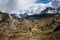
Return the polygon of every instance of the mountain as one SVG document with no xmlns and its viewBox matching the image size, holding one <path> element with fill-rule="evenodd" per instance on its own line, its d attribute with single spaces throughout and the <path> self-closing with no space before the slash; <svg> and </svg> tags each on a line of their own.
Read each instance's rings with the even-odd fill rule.
<svg viewBox="0 0 60 40">
<path fill-rule="evenodd" d="M 30 15 L 24 17 L 24 18 L 29 19 L 37 19 L 44 18 L 48 17 L 53 16 L 58 13 L 59 15 L 60 13 L 59 14 L 60 10 L 60 7 L 56 9 L 51 7 L 48 7 L 44 10 L 40 12 L 42 13 Z M 53 15 L 52 16 L 52 14 L 53 14 Z"/>
<path fill-rule="evenodd" d="M 51 7 L 47 7 L 46 9 L 41 12 L 41 13 L 45 14 L 43 13 L 56 13 L 58 11 L 56 9 Z"/>
<path fill-rule="evenodd" d="M 22 18 L 28 16 L 27 14 L 21 14 L 19 15 L 21 19 Z"/>
<path fill-rule="evenodd" d="M 8 13 L 4 13 L 0 12 L 0 23 L 2 23 L 9 19 L 9 14 Z"/>
<path fill-rule="evenodd" d="M 16 17 L 18 17 L 17 14 L 11 14 L 11 16 Z"/>
<path fill-rule="evenodd" d="M 47 14 L 40 14 L 30 15 L 23 18 L 31 20 L 34 19 L 32 20 L 36 19 L 40 19 L 47 18 L 54 17 L 56 14 L 53 13 L 53 14 L 48 13 L 50 14 L 45 13 Z M 60 15 L 59 13 L 56 15 Z"/>
<path fill-rule="evenodd" d="M 11 14 L 11 16 L 18 18 L 22 18 L 28 16 L 27 14 Z"/>
<path fill-rule="evenodd" d="M 60 7 L 58 8 L 57 9 L 58 12 L 56 13 L 60 13 Z"/>
<path fill-rule="evenodd" d="M 60 40 L 60 14 L 41 14 L 41 15 L 29 15 L 29 16 L 27 16 L 27 18 L 24 18 L 22 19 L 20 18 L 19 20 L 18 18 L 14 18 L 14 17 L 7 13 L 2 13 L 2 12 L 0 12 L 0 18 L 1 20 L 0 20 L 0 40 Z M 35 18 L 34 17 L 35 17 Z M 32 19 L 31 18 L 32 18 Z M 31 20 L 30 20 L 31 19 Z M 1 22 L 2 21 L 2 22 Z"/>
<path fill-rule="evenodd" d="M 48 7 L 43 10 L 40 12 L 40 8 L 38 8 L 40 7 L 36 8 L 36 11 L 34 6 L 34 8 L 31 7 L 31 9 L 24 10 L 20 11 L 17 13 L 11 13 L 12 16 L 16 17 L 21 18 L 32 15 L 36 15 L 47 14 L 53 14 L 60 13 L 60 7 L 56 9 L 51 7 Z"/>
<path fill-rule="evenodd" d="M 16 14 L 19 16 L 17 17 L 21 16 L 19 17 L 23 16 L 22 17 L 26 15 L 30 15 L 39 14 L 42 10 L 42 8 L 39 8 L 42 6 L 40 5 L 35 4 L 35 5 L 30 6 L 30 7 L 24 10 L 23 9 L 13 13 L 10 13 L 15 15 Z M 43 8 L 44 10 L 44 7 Z"/>
</svg>

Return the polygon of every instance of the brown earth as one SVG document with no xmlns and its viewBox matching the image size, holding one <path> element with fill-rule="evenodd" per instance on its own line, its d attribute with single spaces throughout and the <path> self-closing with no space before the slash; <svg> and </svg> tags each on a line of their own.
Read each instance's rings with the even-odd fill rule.
<svg viewBox="0 0 60 40">
<path fill-rule="evenodd" d="M 53 16 L 45 18 L 39 19 L 30 20 L 28 19 L 22 19 L 14 18 L 11 16 L 9 14 L 0 12 L 0 40 L 60 40 L 60 14 L 57 14 Z M 31 30 L 29 29 L 31 26 Z"/>
</svg>

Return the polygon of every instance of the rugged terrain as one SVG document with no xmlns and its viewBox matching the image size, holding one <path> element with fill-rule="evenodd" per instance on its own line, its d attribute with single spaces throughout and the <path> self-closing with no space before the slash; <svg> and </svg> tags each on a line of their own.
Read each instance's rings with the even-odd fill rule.
<svg viewBox="0 0 60 40">
<path fill-rule="evenodd" d="M 0 40 L 60 40 L 60 14 L 46 14 L 38 15 L 34 15 L 28 16 L 24 18 L 17 18 L 16 16 L 16 18 L 7 13 L 4 13 L 0 12 Z M 30 29 L 31 26 L 31 31 Z"/>
</svg>

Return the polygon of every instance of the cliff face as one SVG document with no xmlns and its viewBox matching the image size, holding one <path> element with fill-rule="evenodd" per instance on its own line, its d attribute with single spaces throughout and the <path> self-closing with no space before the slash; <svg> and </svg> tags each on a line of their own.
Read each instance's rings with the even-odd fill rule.
<svg viewBox="0 0 60 40">
<path fill-rule="evenodd" d="M 9 14 L 0 12 L 0 40 L 59 40 L 60 38 L 60 14 L 50 14 L 52 15 L 48 14 L 46 15 L 42 18 L 34 18 L 34 16 L 30 16 L 26 18 L 28 19 L 22 18 L 18 19 L 20 18 L 14 18 L 10 15 Z M 40 15 L 39 17 L 41 17 Z M 37 17 L 37 16 L 36 15 L 36 17 Z M 31 20 L 31 18 L 32 18 L 32 19 Z"/>
</svg>

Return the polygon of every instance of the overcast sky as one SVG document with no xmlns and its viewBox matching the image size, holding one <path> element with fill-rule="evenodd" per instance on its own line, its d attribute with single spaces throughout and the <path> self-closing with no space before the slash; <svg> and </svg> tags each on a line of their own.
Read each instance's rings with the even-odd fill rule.
<svg viewBox="0 0 60 40">
<path fill-rule="evenodd" d="M 41 10 L 42 9 L 46 7 L 47 6 L 51 6 L 55 8 L 56 8 L 60 7 L 60 0 L 0 0 L 0 11 L 6 12 L 10 12 L 9 13 L 13 11 L 17 11 L 23 9 L 24 10 L 29 8 L 29 7 L 34 5 L 37 4 L 36 6 L 40 5 Z"/>
</svg>

